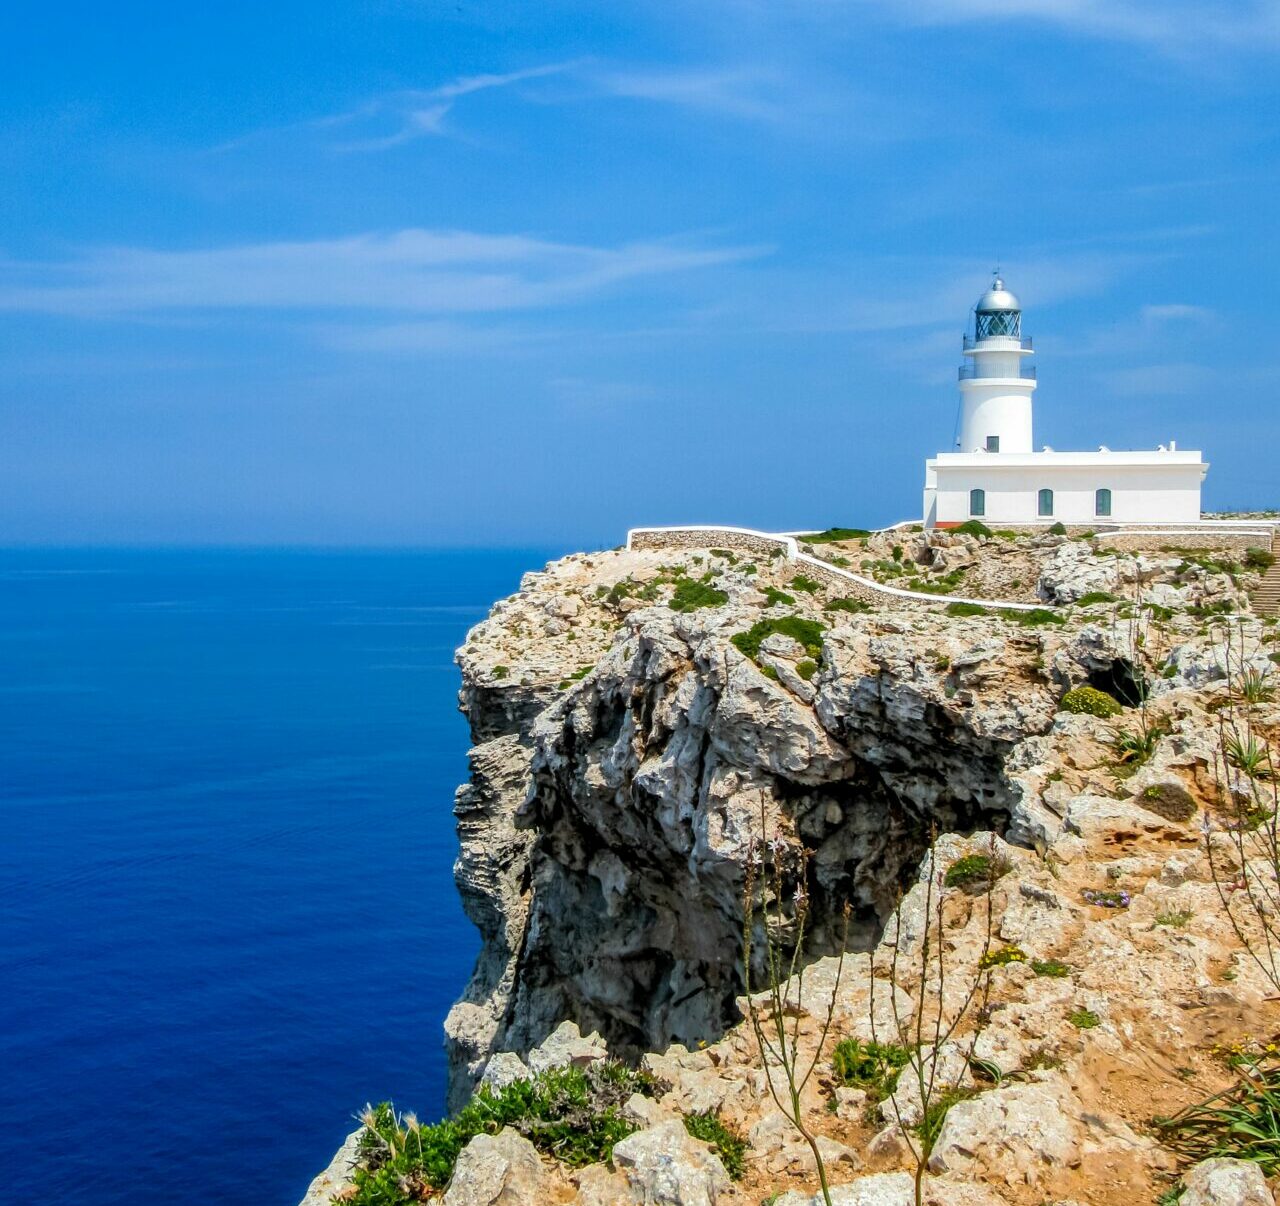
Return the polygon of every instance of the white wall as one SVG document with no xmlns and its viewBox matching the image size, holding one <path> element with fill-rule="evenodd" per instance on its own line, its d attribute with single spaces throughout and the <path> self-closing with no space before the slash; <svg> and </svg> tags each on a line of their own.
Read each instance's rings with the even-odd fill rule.
<svg viewBox="0 0 1280 1206">
<path fill-rule="evenodd" d="M 969 518 L 969 491 L 977 487 L 986 490 L 984 522 L 993 527 L 1001 522 L 1024 523 L 1041 519 L 1045 522 L 1088 523 L 1108 518 L 1110 522 L 1199 522 L 1201 512 L 1200 499 L 1202 468 L 1199 464 L 1127 465 L 1105 463 L 1097 465 L 1045 465 L 1002 468 L 975 466 L 948 468 L 939 465 L 936 471 L 936 522 L 961 522 Z M 1038 491 L 1044 487 L 1054 490 L 1054 514 L 1050 520 L 1037 515 Z M 1098 517 L 1095 512 L 1095 491 L 1104 486 L 1113 492 L 1110 517 Z"/>
<path fill-rule="evenodd" d="M 988 435 L 1000 436 L 1000 454 L 1033 452 L 1031 387 L 1005 384 L 987 384 L 976 381 L 961 382 L 962 406 L 959 452 L 966 453 L 985 450 L 985 440 Z"/>
</svg>

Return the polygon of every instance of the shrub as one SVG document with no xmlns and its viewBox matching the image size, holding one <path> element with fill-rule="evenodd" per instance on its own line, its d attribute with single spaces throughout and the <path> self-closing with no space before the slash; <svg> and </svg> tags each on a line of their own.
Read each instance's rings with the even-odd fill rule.
<svg viewBox="0 0 1280 1206">
<path fill-rule="evenodd" d="M 1244 555 L 1244 563 L 1248 568 L 1264 571 L 1271 568 L 1276 563 L 1276 555 L 1270 551 L 1260 548 L 1248 548 Z"/>
<path fill-rule="evenodd" d="M 576 682 L 580 681 L 586 677 L 593 668 L 592 664 L 581 667 L 566 678 L 560 681 L 557 688 L 561 690 L 566 690 Z"/>
<path fill-rule="evenodd" d="M 493 667 L 493 677 L 500 680 L 508 677 L 509 671 L 509 667 L 500 664 Z"/>
<path fill-rule="evenodd" d="M 1193 911 L 1181 909 L 1162 912 L 1156 915 L 1155 922 L 1159 925 L 1180 928 L 1186 925 L 1194 916 Z"/>
<path fill-rule="evenodd" d="M 1090 686 L 1082 686 L 1068 691 L 1062 698 L 1059 705 L 1059 710 L 1075 714 L 1083 714 L 1103 718 L 1119 715 L 1122 711 L 1122 705 L 1110 694 Z"/>
<path fill-rule="evenodd" d="M 1079 1029 L 1092 1029 L 1100 1025 L 1101 1019 L 1095 1012 L 1082 1007 L 1069 1014 L 1067 1020 Z"/>
<path fill-rule="evenodd" d="M 1065 963 L 1057 960 L 1033 960 L 1031 966 L 1036 975 L 1051 978 L 1065 978 L 1069 975 L 1070 969 Z"/>
<path fill-rule="evenodd" d="M 795 601 L 794 597 L 772 586 L 765 586 L 764 591 L 766 599 L 766 606 L 771 607 L 779 604 L 794 605 Z"/>
<path fill-rule="evenodd" d="M 712 1111 L 686 1114 L 684 1120 L 686 1131 L 694 1138 L 711 1144 L 719 1156 L 726 1171 L 733 1180 L 741 1180 L 745 1174 L 745 1152 L 748 1145 L 740 1133 L 725 1124 Z"/>
<path fill-rule="evenodd" d="M 809 659 L 800 660 L 796 665 L 796 671 L 799 676 L 806 681 L 812 680 L 819 667 L 816 661 Z"/>
<path fill-rule="evenodd" d="M 872 609 L 870 604 L 864 601 L 844 597 L 840 597 L 824 603 L 824 611 L 842 611 L 854 614 L 869 613 Z"/>
<path fill-rule="evenodd" d="M 947 615 L 955 617 L 966 617 L 990 614 L 988 609 L 978 604 L 963 602 L 952 602 L 945 610 Z"/>
<path fill-rule="evenodd" d="M 872 535 L 869 530 L 857 528 L 830 528 L 822 532 L 808 534 L 797 539 L 813 544 L 840 542 L 855 539 L 863 539 Z"/>
<path fill-rule="evenodd" d="M 895 1091 L 901 1071 L 911 1059 L 908 1048 L 895 1044 L 881 1044 L 873 1041 L 865 1042 L 855 1039 L 846 1039 L 838 1043 L 832 1053 L 832 1068 L 837 1079 L 844 1085 L 865 1090 L 871 1102 L 883 1101 Z"/>
<path fill-rule="evenodd" d="M 984 854 L 971 854 L 962 857 L 951 864 L 947 869 L 944 880 L 944 886 L 965 888 L 976 885 L 985 888 L 988 883 L 997 880 L 1011 869 L 1008 863 L 1002 858 Z"/>
<path fill-rule="evenodd" d="M 615 1144 L 637 1129 L 621 1115 L 620 1106 L 635 1092 L 651 1095 L 655 1081 L 614 1061 L 603 1060 L 586 1069 L 551 1069 L 528 1080 L 515 1081 L 496 1094 L 483 1086 L 457 1116 L 432 1125 L 419 1125 L 412 1115 L 398 1116 L 389 1102 L 367 1108 L 360 1117 L 365 1126 L 360 1139 L 362 1166 L 353 1173 L 355 1192 L 348 1200 L 359 1206 L 392 1206 L 419 1201 L 448 1186 L 459 1153 L 475 1135 L 513 1127 L 540 1149 L 572 1168 L 607 1160 Z"/>
<path fill-rule="evenodd" d="M 718 607 L 728 602 L 728 594 L 724 591 L 712 586 L 705 582 L 682 577 L 677 583 L 669 605 L 673 611 L 687 612 L 706 607 Z"/>
<path fill-rule="evenodd" d="M 1065 536 L 1067 533 L 1067 529 L 1063 523 L 1059 521 L 1050 526 L 1048 530 L 1050 534 Z"/>
<path fill-rule="evenodd" d="M 788 583 L 795 589 L 807 593 L 812 594 L 816 593 L 822 589 L 822 584 L 816 580 L 807 577 L 801 574 L 796 574 Z"/>
<path fill-rule="evenodd" d="M 1057 613 L 1043 608 L 1035 608 L 1028 611 L 1012 611 L 1008 615 L 1021 625 L 1030 627 L 1050 624 L 1061 625 L 1065 623 L 1065 619 Z"/>
<path fill-rule="evenodd" d="M 978 520 L 970 519 L 950 530 L 957 534 L 988 538 L 993 535 L 992 530 Z"/>
<path fill-rule="evenodd" d="M 801 643 L 813 658 L 818 658 L 821 652 L 824 627 L 821 623 L 795 615 L 760 620 L 747 631 L 733 635 L 730 640 L 739 651 L 753 660 L 758 658 L 761 643 L 767 636 L 777 633 L 789 636 Z"/>
<path fill-rule="evenodd" d="M 1086 593 L 1075 601 L 1075 606 L 1086 607 L 1103 603 L 1113 603 L 1121 601 L 1120 597 L 1112 593 L 1104 591 L 1094 591 Z"/>
<path fill-rule="evenodd" d="M 1020 948 L 1015 945 L 1007 945 L 995 950 L 990 950 L 980 958 L 979 967 L 985 969 L 1008 965 L 1012 963 L 1023 963 L 1027 961 L 1026 953 Z"/>
</svg>

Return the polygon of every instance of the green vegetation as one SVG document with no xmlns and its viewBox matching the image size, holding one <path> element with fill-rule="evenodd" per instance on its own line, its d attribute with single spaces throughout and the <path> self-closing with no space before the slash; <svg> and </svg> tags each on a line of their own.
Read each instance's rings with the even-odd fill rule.
<svg viewBox="0 0 1280 1206">
<path fill-rule="evenodd" d="M 733 1180 L 741 1180 L 745 1173 L 745 1152 L 748 1144 L 740 1133 L 726 1125 L 712 1112 L 685 1114 L 684 1121 L 686 1131 L 694 1138 L 711 1144 L 719 1156 L 726 1171 Z"/>
<path fill-rule="evenodd" d="M 1010 541 L 1018 539 L 1018 533 L 1014 530 L 1002 529 L 994 531 L 994 536 L 1005 541 Z"/>
<path fill-rule="evenodd" d="M 532 1078 L 512 1083 L 496 1094 L 482 1087 L 456 1117 L 424 1126 L 411 1115 L 398 1116 L 389 1102 L 367 1108 L 360 1118 L 365 1126 L 359 1142 L 362 1165 L 353 1174 L 355 1194 L 348 1200 L 358 1206 L 395 1206 L 424 1200 L 449 1185 L 458 1155 L 473 1137 L 482 1133 L 494 1134 L 511 1125 L 543 1152 L 574 1168 L 608 1159 L 615 1144 L 637 1129 L 621 1115 L 621 1105 L 634 1093 L 652 1094 L 653 1078 L 606 1059 L 586 1068 L 553 1069 Z"/>
<path fill-rule="evenodd" d="M 1223 747 L 1223 752 L 1228 763 L 1254 780 L 1269 781 L 1275 777 L 1268 747 L 1251 734 L 1243 737 L 1230 733 L 1226 738 Z"/>
<path fill-rule="evenodd" d="M 558 685 L 558 690 L 566 690 L 576 682 L 580 681 L 588 675 L 593 669 L 593 665 L 586 665 L 581 667 L 566 678 L 560 681 Z"/>
<path fill-rule="evenodd" d="M 808 534 L 797 539 L 813 544 L 840 542 L 857 539 L 864 539 L 872 535 L 869 530 L 857 528 L 837 528 L 828 529 L 822 532 Z"/>
<path fill-rule="evenodd" d="M 739 560 L 738 555 L 730 550 L 724 549 L 714 548 L 709 551 L 712 555 L 728 561 L 730 565 L 734 565 Z"/>
<path fill-rule="evenodd" d="M 509 674 L 509 667 L 500 664 L 493 667 L 493 677 L 499 680 L 507 678 Z"/>
<path fill-rule="evenodd" d="M 1000 857 L 983 854 L 970 854 L 962 857 L 951 864 L 945 873 L 944 886 L 965 888 L 979 886 L 985 889 L 989 883 L 999 879 L 1011 869 L 1007 861 Z"/>
<path fill-rule="evenodd" d="M 1249 667 L 1241 672 L 1237 686 L 1242 700 L 1249 705 L 1272 701 L 1275 694 L 1270 675 L 1254 667 Z"/>
<path fill-rule="evenodd" d="M 869 613 L 872 609 L 870 604 L 865 601 L 842 597 L 831 600 L 824 604 L 824 611 L 842 611 L 854 614 Z"/>
<path fill-rule="evenodd" d="M 781 604 L 790 605 L 794 605 L 795 601 L 794 597 L 772 586 L 765 586 L 764 591 L 766 602 L 766 606 L 771 607 Z"/>
<path fill-rule="evenodd" d="M 1066 621 L 1059 613 L 1043 608 L 1035 608 L 1028 611 L 1010 611 L 1007 616 L 1022 625 L 1030 627 L 1041 626 L 1048 624 L 1063 625 Z"/>
<path fill-rule="evenodd" d="M 1015 945 L 1007 945 L 995 950 L 989 950 L 980 958 L 979 967 L 984 970 L 1016 963 L 1024 963 L 1028 960 L 1026 953 L 1020 948 Z"/>
<path fill-rule="evenodd" d="M 1075 601 L 1074 606 L 1086 607 L 1098 604 L 1121 602 L 1121 598 L 1113 593 L 1102 591 L 1092 591 L 1083 595 Z"/>
<path fill-rule="evenodd" d="M 811 594 L 815 594 L 823 589 L 822 584 L 818 581 L 801 574 L 797 574 L 790 580 L 789 585 L 796 590 Z"/>
<path fill-rule="evenodd" d="M 676 582 L 675 589 L 669 604 L 672 610 L 683 613 L 706 607 L 719 607 L 728 601 L 728 593 L 709 584 L 710 575 L 706 575 L 702 580 L 695 580 L 682 577 Z"/>
<path fill-rule="evenodd" d="M 991 537 L 993 534 L 991 529 L 981 522 L 977 520 L 970 519 L 960 524 L 951 531 L 957 534 L 979 537 Z"/>
<path fill-rule="evenodd" d="M 1122 705 L 1110 694 L 1090 686 L 1082 686 L 1068 691 L 1060 701 L 1059 709 L 1068 713 L 1090 715 L 1103 718 L 1119 715 L 1122 711 Z"/>
<path fill-rule="evenodd" d="M 816 661 L 809 659 L 800 660 L 796 665 L 796 671 L 799 676 L 806 681 L 812 680 L 819 667 Z"/>
<path fill-rule="evenodd" d="M 1067 533 L 1067 528 L 1060 520 L 1049 527 L 1048 532 L 1055 535 L 1065 536 Z"/>
<path fill-rule="evenodd" d="M 911 1059 L 909 1049 L 898 1045 L 847 1039 L 837 1043 L 832 1055 L 832 1068 L 837 1079 L 844 1085 L 865 1090 L 871 1102 L 883 1101 L 895 1091 L 901 1071 Z"/>
<path fill-rule="evenodd" d="M 1254 570 L 1265 571 L 1271 568 L 1276 562 L 1276 555 L 1268 550 L 1260 548 L 1248 548 L 1244 556 L 1244 566 Z"/>
<path fill-rule="evenodd" d="M 964 568 L 958 568 L 932 580 L 912 581 L 907 584 L 910 589 L 932 594 L 948 594 L 960 586 L 967 572 Z"/>
<path fill-rule="evenodd" d="M 1156 723 L 1136 730 L 1121 730 L 1115 735 L 1112 745 L 1117 755 L 1116 764 L 1112 769 L 1125 778 L 1151 758 L 1161 738 L 1167 735 L 1168 730 L 1162 723 Z"/>
<path fill-rule="evenodd" d="M 979 1090 L 974 1087 L 955 1085 L 943 1089 L 926 1107 L 922 1121 L 913 1129 L 920 1138 L 926 1152 L 931 1152 L 941 1131 L 947 1113 L 952 1106 L 977 1095 Z"/>
<path fill-rule="evenodd" d="M 1100 1025 L 1101 1020 L 1098 1014 L 1085 1008 L 1081 1007 L 1068 1014 L 1067 1020 L 1079 1029 L 1092 1029 Z"/>
<path fill-rule="evenodd" d="M 1216 1157 L 1252 1160 L 1260 1165 L 1265 1176 L 1271 1176 L 1280 1170 L 1280 1057 L 1271 1051 L 1250 1061 L 1249 1074 L 1238 1076 L 1229 1088 L 1170 1117 L 1158 1117 L 1152 1121 L 1163 1142 L 1189 1164 Z"/>
<path fill-rule="evenodd" d="M 1193 911 L 1181 909 L 1179 910 L 1164 911 L 1156 915 L 1155 921 L 1157 925 L 1180 928 L 1186 925 L 1194 916 Z"/>
<path fill-rule="evenodd" d="M 959 602 L 953 602 L 945 609 L 947 615 L 955 617 L 966 617 L 990 614 L 989 610 L 985 607 L 975 603 Z"/>
<path fill-rule="evenodd" d="M 817 621 L 806 619 L 797 615 L 760 620 L 747 631 L 733 635 L 731 641 L 738 650 L 754 661 L 758 658 L 761 644 L 767 636 L 777 633 L 791 637 L 802 644 L 811 657 L 817 659 L 821 656 L 823 625 Z"/>
<path fill-rule="evenodd" d="M 1030 965 L 1037 976 L 1053 978 L 1066 978 L 1070 972 L 1070 968 L 1063 962 L 1056 960 L 1033 960 Z"/>
</svg>

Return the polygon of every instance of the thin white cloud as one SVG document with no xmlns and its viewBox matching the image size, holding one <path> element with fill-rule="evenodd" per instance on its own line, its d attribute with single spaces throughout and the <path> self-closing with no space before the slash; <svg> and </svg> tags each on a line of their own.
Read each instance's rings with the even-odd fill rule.
<svg viewBox="0 0 1280 1206">
<path fill-rule="evenodd" d="M 611 248 L 558 243 L 524 236 L 408 229 L 386 234 L 363 234 L 339 239 L 273 243 L 184 251 L 125 248 L 91 249 L 75 259 L 50 263 L 0 261 L 0 309 L 88 316 L 227 309 L 358 310 L 442 315 L 492 313 L 565 305 L 633 281 L 742 261 L 764 254 L 768 249 L 756 246 L 704 247 L 673 240 L 630 243 Z"/>
<path fill-rule="evenodd" d="M 1280 48 L 1280 5 L 1274 0 L 1239 0 L 1231 4 L 1210 4 L 1197 0 L 918 0 L 909 6 L 898 0 L 859 0 L 859 4 L 876 4 L 908 24 L 1034 21 L 1082 35 L 1147 45 L 1165 52 L 1202 55 L 1218 49 L 1252 50 Z"/>
<path fill-rule="evenodd" d="M 643 100 L 712 112 L 753 121 L 777 122 L 786 117 L 792 107 L 777 96 L 776 88 L 779 82 L 772 74 L 741 68 L 703 68 L 651 67 L 647 68 L 599 68 L 587 74 L 588 81 L 605 94 L 617 98 Z"/>
</svg>

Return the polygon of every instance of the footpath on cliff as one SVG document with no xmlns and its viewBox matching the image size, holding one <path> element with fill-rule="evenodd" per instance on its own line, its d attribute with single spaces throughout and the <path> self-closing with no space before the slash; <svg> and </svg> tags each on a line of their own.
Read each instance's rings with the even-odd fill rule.
<svg viewBox="0 0 1280 1206">
<path fill-rule="evenodd" d="M 868 601 L 751 542 L 577 554 L 530 575 L 475 628 L 458 654 L 472 739 L 469 782 L 458 790 L 458 889 L 484 944 L 471 980 L 446 1022 L 453 1121 L 429 1126 L 386 1105 L 370 1110 L 305 1201 L 500 1206 L 540 1203 L 822 1203 L 822 1175 L 833 1203 L 890 1206 L 923 1201 L 974 1206 L 1271 1205 L 1268 1177 L 1280 1161 L 1280 1100 L 1276 774 L 1280 769 L 1280 629 L 1248 604 L 1271 554 L 1247 548 L 1180 548 L 1172 535 L 1121 550 L 1091 536 L 975 532 L 830 533 L 809 543 L 813 555 L 920 596 Z M 1187 1109 L 1222 1091 L 1221 1120 Z M 936 593 L 992 600 L 991 605 L 934 603 Z M 998 600 L 1040 604 L 1035 611 L 1000 610 Z"/>
</svg>

